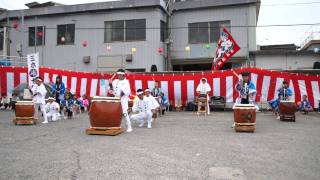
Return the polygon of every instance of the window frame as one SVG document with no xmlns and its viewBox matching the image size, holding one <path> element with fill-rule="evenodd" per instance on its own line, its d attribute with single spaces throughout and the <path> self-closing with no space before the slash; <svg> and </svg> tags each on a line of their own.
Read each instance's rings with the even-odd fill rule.
<svg viewBox="0 0 320 180">
<path fill-rule="evenodd" d="M 74 45 L 75 43 L 75 36 L 76 38 L 75 34 L 76 30 L 75 32 L 75 24 L 73 23 L 69 23 L 71 24 L 58 24 L 57 27 L 57 44 L 58 46 L 63 45 Z M 72 35 L 70 36 L 71 40 L 70 41 L 72 40 L 72 42 L 67 42 L 67 36 L 66 38 L 68 31 L 69 33 L 68 29 L 68 25 L 70 30 L 70 27 L 70 26 L 74 26 L 71 29 L 73 29 L 73 37 Z M 63 36 L 59 36 L 62 34 L 59 34 L 59 25 L 61 29 L 61 27 L 65 27 L 64 31 L 64 35 Z M 65 37 L 65 42 L 63 43 L 61 42 L 61 38 L 64 37 Z"/>
<path fill-rule="evenodd" d="M 32 27 L 28 27 L 28 46 L 30 47 L 41 46 L 45 46 L 45 42 L 46 30 L 45 26 L 30 26 Z M 42 38 L 39 38 L 38 36 L 38 32 L 42 32 L 43 34 L 42 33 Z M 31 28 L 35 29 L 32 32 L 34 33 L 30 33 L 31 29 L 30 31 Z M 34 40 L 30 41 L 32 37 L 29 35 L 33 35 L 33 39 Z M 34 41 L 33 42 L 33 43 L 30 42 Z M 43 30 L 41 31 L 38 30 Z M 35 36 L 37 37 L 34 37 Z"/>
</svg>

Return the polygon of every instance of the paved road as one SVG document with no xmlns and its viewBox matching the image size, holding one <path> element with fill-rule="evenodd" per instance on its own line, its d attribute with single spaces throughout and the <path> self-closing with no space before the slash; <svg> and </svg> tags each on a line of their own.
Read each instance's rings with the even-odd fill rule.
<svg viewBox="0 0 320 180">
<path fill-rule="evenodd" d="M 153 129 L 138 128 L 136 123 L 133 133 L 125 133 L 115 137 L 85 135 L 84 131 L 89 125 L 87 114 L 78 115 L 76 119 L 59 121 L 44 125 L 40 124 L 33 126 L 14 126 L 10 120 L 15 116 L 9 111 L 0 111 L 0 179 L 99 179 L 218 179 L 247 179 L 252 180 L 288 179 L 293 180 L 297 179 L 318 180 L 320 176 L 320 114 L 312 114 L 305 116 L 297 113 L 297 122 L 293 123 L 277 121 L 271 113 L 259 113 L 257 119 L 257 133 L 235 133 L 230 126 L 233 121 L 233 114 L 229 112 L 214 113 L 206 117 L 184 112 L 169 113 L 156 122 Z"/>
</svg>

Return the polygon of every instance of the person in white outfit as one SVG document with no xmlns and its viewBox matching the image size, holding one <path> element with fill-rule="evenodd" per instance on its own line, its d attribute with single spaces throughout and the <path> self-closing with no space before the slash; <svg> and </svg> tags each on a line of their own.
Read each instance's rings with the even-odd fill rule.
<svg viewBox="0 0 320 180">
<path fill-rule="evenodd" d="M 60 120 L 60 112 L 59 114 L 60 109 L 60 105 L 56 102 L 55 103 L 55 99 L 53 97 L 50 97 L 49 96 L 48 101 L 46 105 L 47 117 L 52 119 L 52 121 L 55 121 Z"/>
<path fill-rule="evenodd" d="M 197 92 L 199 96 L 204 95 L 207 97 L 207 104 L 208 114 L 210 114 L 210 110 L 208 100 L 209 102 L 209 95 L 207 95 L 211 92 L 211 88 L 209 84 L 208 85 L 207 80 L 206 78 L 202 78 L 196 89 L 196 93 Z"/>
<path fill-rule="evenodd" d="M 128 113 L 128 106 L 129 98 L 131 91 L 129 82 L 125 77 L 125 72 L 123 69 L 119 69 L 116 73 L 117 75 L 117 79 L 113 80 L 109 80 L 109 84 L 110 88 L 109 93 L 115 96 L 115 97 L 119 97 L 121 100 L 121 104 L 123 115 L 123 116 L 126 120 L 127 128 L 127 132 L 131 132 L 132 131 L 131 122 Z"/>
<path fill-rule="evenodd" d="M 155 115 L 155 118 L 157 114 L 156 114 L 160 107 L 160 104 L 159 103 L 154 96 L 151 95 L 151 90 L 148 88 L 144 90 L 145 99 L 146 98 L 148 98 L 150 100 L 151 104 L 151 109 L 154 109 L 155 110 L 153 116 L 154 117 Z M 152 120 L 153 122 L 153 119 Z"/>
<path fill-rule="evenodd" d="M 155 110 L 156 109 L 152 109 L 152 105 L 153 106 L 149 98 L 145 97 L 142 89 L 138 89 L 137 92 L 138 99 L 134 102 L 132 109 L 132 112 L 137 114 L 131 115 L 131 119 L 134 121 L 139 121 L 141 122 L 139 126 L 139 127 L 143 127 L 144 123 L 146 122 L 148 123 L 147 128 L 152 128 L 152 115 Z"/>
<path fill-rule="evenodd" d="M 36 119 L 39 113 L 38 112 L 39 106 L 44 118 L 44 120 L 45 121 L 41 122 L 45 124 L 48 123 L 47 116 L 45 108 L 45 97 L 47 93 L 47 91 L 43 83 L 43 82 L 42 78 L 38 77 L 34 79 L 34 83 L 31 88 L 33 95 L 33 101 L 35 105 L 35 112 Z"/>
</svg>

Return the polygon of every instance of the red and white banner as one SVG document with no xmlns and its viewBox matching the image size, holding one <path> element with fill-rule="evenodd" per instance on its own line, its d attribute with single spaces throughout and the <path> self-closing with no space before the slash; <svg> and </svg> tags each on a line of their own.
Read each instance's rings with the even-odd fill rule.
<svg viewBox="0 0 320 180">
<path fill-rule="evenodd" d="M 224 71 L 217 71 L 198 73 L 175 73 L 155 74 L 145 73 L 147 74 L 133 73 L 126 74 L 131 86 L 132 94 L 135 94 L 136 89 L 141 88 L 154 88 L 154 81 L 160 81 L 161 87 L 164 92 L 168 97 L 171 105 L 186 105 L 188 102 L 193 101 L 196 94 L 195 90 L 202 77 L 207 78 L 212 90 L 209 96 L 222 96 L 226 97 L 227 102 L 234 102 L 238 95 L 234 88 L 239 79 L 229 70 Z M 251 79 L 256 86 L 257 90 L 256 102 L 265 102 L 273 99 L 277 97 L 276 91 L 281 85 L 283 80 L 287 80 L 294 93 L 294 98 L 296 102 L 301 101 L 302 95 L 307 94 L 310 102 L 313 107 L 318 107 L 318 100 L 320 97 L 319 86 L 320 88 L 320 79 L 319 75 L 298 74 L 268 70 L 257 68 L 234 69 L 234 71 L 239 74 L 244 71 L 251 71 Z M 40 69 L 40 76 L 47 82 L 54 82 L 57 75 L 60 75 L 67 88 L 73 93 L 79 95 L 85 94 L 89 96 L 101 95 L 105 95 L 108 89 L 108 80 L 112 74 L 89 73 L 83 72 L 75 72 L 42 67 Z M 23 67 L 0 67 L 0 92 L 11 96 L 13 88 L 23 82 L 28 82 L 27 72 L 27 68 Z"/>
<path fill-rule="evenodd" d="M 236 42 L 228 31 L 225 27 L 223 27 L 223 31 L 221 33 L 220 39 L 219 39 L 215 57 L 213 61 L 212 69 L 215 70 L 219 70 L 222 68 L 226 61 L 228 61 L 236 52 L 240 50 L 240 48 Z"/>
</svg>

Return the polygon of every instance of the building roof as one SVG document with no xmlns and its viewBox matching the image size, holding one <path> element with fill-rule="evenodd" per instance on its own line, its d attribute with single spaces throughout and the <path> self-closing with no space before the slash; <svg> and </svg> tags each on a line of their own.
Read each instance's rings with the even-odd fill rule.
<svg viewBox="0 0 320 180">
<path fill-rule="evenodd" d="M 308 43 L 303 46 L 301 50 L 306 50 L 312 45 L 316 44 L 320 45 L 320 40 L 310 40 Z"/>
<path fill-rule="evenodd" d="M 279 49 L 281 50 L 266 50 L 252 51 L 248 52 L 253 55 L 315 55 L 317 54 L 313 51 L 305 51 L 299 50 L 301 51 L 293 50 L 283 50 Z"/>
<path fill-rule="evenodd" d="M 294 51 L 298 49 L 299 47 L 294 44 L 281 44 L 277 45 L 269 45 L 259 46 L 261 51 L 266 50 L 292 50 Z"/>
<path fill-rule="evenodd" d="M 57 14 L 67 14 L 87 12 L 100 11 L 112 10 L 129 9 L 143 8 L 154 7 L 158 7 L 165 11 L 165 5 L 164 1 L 160 0 L 124 0 L 120 1 L 115 1 L 101 2 L 81 4 L 71 5 L 50 6 L 30 8 L 31 9 L 13 10 L 9 10 L 5 12 L 7 13 L 0 14 L 0 20 L 6 19 L 7 17 L 11 18 L 15 18 L 19 17 L 23 14 L 25 17 L 32 16 L 54 15 Z"/>
<path fill-rule="evenodd" d="M 39 3 L 35 1 L 36 2 L 33 2 L 25 4 L 25 6 L 27 6 L 29 8 L 36 8 L 45 7 L 56 6 L 60 6 L 64 4 L 53 2 L 54 1 L 50 1 L 43 3 Z"/>
<path fill-rule="evenodd" d="M 177 11 L 184 10 L 196 9 L 205 8 L 215 7 L 228 6 L 243 5 L 254 4 L 258 4 L 260 8 L 260 0 L 190 0 L 188 1 L 175 2 L 173 5 L 173 10 Z"/>
<path fill-rule="evenodd" d="M 7 17 L 11 18 L 15 18 L 19 17 L 23 14 L 25 17 L 32 16 L 54 15 L 57 14 L 66 14 L 86 12 L 99 11 L 113 10 L 124 9 L 131 9 L 153 7 L 158 7 L 166 12 L 166 4 L 165 0 L 124 0 L 119 1 L 115 1 L 101 2 L 82 4 L 72 5 L 63 5 L 50 1 L 49 2 L 40 4 L 41 3 L 34 2 L 26 4 L 30 9 L 14 10 L 9 10 L 5 12 L 7 13 L 0 14 L 0 20 L 6 19 Z M 213 7 L 230 6 L 243 5 L 254 4 L 258 4 L 257 8 L 257 12 L 259 14 L 260 0 L 189 0 L 191 1 L 177 2 L 173 3 L 173 11 L 178 11 L 196 9 L 208 8 Z"/>
</svg>

